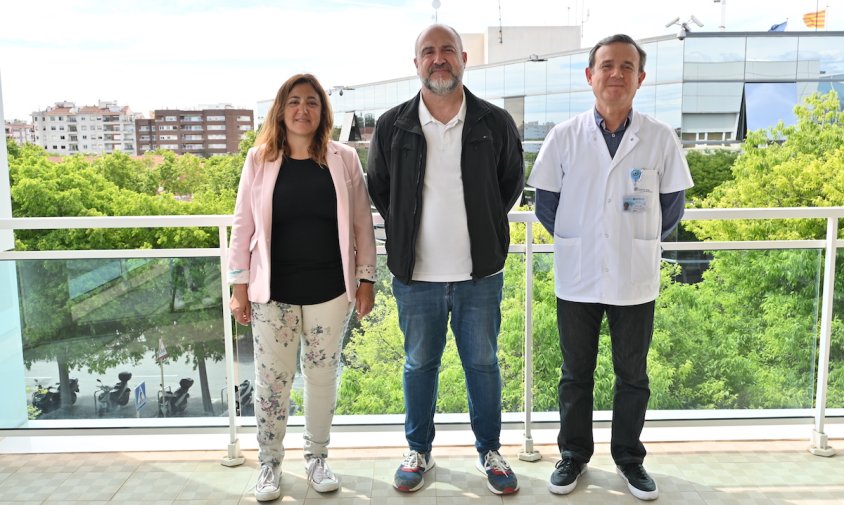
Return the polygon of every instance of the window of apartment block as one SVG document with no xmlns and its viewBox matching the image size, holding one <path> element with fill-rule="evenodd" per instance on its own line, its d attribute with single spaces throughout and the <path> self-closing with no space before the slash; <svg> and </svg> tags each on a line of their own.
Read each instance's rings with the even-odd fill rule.
<svg viewBox="0 0 844 505">
<path fill-rule="evenodd" d="M 251 125 L 239 125 L 238 128 L 238 130 L 243 131 L 248 131 L 252 130 Z"/>
<path fill-rule="evenodd" d="M 210 149 L 226 149 L 226 144 L 215 143 L 213 144 L 209 144 L 208 147 Z"/>
<path fill-rule="evenodd" d="M 201 135 L 191 134 L 187 134 L 183 136 L 183 139 L 187 141 L 198 140 L 203 140 L 203 136 Z"/>
<path fill-rule="evenodd" d="M 187 116 L 182 116 L 182 121 L 189 122 L 201 122 L 202 120 L 202 116 L 196 115 L 185 115 Z"/>
<path fill-rule="evenodd" d="M 177 130 L 177 127 L 173 125 L 159 125 L 158 128 L 159 131 L 173 131 Z"/>
<path fill-rule="evenodd" d="M 209 122 L 214 121 L 225 121 L 225 116 L 207 116 L 205 120 Z"/>
<path fill-rule="evenodd" d="M 160 135 L 157 140 L 166 141 L 178 140 L 178 136 L 176 135 Z"/>
<path fill-rule="evenodd" d="M 207 136 L 208 140 L 224 140 L 226 139 L 226 135 L 222 134 L 211 134 Z"/>
<path fill-rule="evenodd" d="M 174 122 L 178 120 L 177 116 L 165 116 L 163 120 L 166 121 L 170 122 Z"/>
<path fill-rule="evenodd" d="M 177 150 L 178 149 L 178 145 L 176 144 L 162 144 L 160 147 L 163 149 Z"/>
<path fill-rule="evenodd" d="M 54 126 L 52 126 L 50 127 L 51 131 L 56 131 L 56 127 Z"/>
<path fill-rule="evenodd" d="M 251 123 L 252 118 L 248 116 L 244 115 L 245 116 L 239 116 L 237 117 L 237 121 L 250 121 Z"/>
<path fill-rule="evenodd" d="M 207 130 L 225 130 L 227 126 L 223 125 L 207 125 Z"/>
</svg>

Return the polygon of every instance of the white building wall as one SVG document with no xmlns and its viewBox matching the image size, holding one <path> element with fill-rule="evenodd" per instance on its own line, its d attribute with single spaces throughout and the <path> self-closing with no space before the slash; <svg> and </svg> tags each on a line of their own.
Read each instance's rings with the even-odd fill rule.
<svg viewBox="0 0 844 505">
<path fill-rule="evenodd" d="M 495 63 L 525 59 L 527 55 L 545 55 L 559 52 L 581 49 L 581 28 L 577 26 L 519 27 L 511 26 L 503 27 L 488 27 L 486 37 L 486 63 Z"/>
</svg>

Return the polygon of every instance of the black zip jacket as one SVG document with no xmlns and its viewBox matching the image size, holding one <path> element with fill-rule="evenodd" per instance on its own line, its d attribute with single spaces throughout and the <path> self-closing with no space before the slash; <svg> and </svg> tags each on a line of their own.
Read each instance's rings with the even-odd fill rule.
<svg viewBox="0 0 844 505">
<path fill-rule="evenodd" d="M 470 242 L 473 279 L 483 278 L 502 270 L 507 256 L 510 238 L 507 214 L 517 200 L 524 186 L 524 176 L 522 146 L 517 128 L 508 112 L 476 97 L 464 87 L 467 109 L 462 135 L 461 168 Z M 387 264 L 394 276 L 404 283 L 410 283 L 415 265 L 415 249 L 420 221 L 427 146 L 419 119 L 420 92 L 416 97 L 385 112 L 377 121 L 368 156 L 367 179 L 371 199 L 385 221 Z"/>
</svg>

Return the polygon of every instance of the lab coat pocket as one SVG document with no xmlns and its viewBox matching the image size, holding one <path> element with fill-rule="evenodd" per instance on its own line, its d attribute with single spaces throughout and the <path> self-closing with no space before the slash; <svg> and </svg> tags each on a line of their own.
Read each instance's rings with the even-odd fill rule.
<svg viewBox="0 0 844 505">
<path fill-rule="evenodd" d="M 581 238 L 563 238 L 555 235 L 554 249 L 555 253 L 554 257 L 557 280 L 558 284 L 564 286 L 574 286 L 580 281 L 581 271 Z"/>
<path fill-rule="evenodd" d="M 629 267 L 630 279 L 633 284 L 652 282 L 658 273 L 659 263 L 659 240 L 641 239 L 633 239 L 632 249 L 630 257 L 630 263 Z"/>
</svg>

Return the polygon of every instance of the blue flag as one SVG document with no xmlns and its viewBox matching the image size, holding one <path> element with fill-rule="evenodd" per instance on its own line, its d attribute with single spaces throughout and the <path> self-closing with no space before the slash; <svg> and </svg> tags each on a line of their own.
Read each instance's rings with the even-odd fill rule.
<svg viewBox="0 0 844 505">
<path fill-rule="evenodd" d="M 769 31 L 776 32 L 781 32 L 786 30 L 787 22 L 787 20 L 783 22 L 778 24 L 772 25 Z"/>
</svg>

